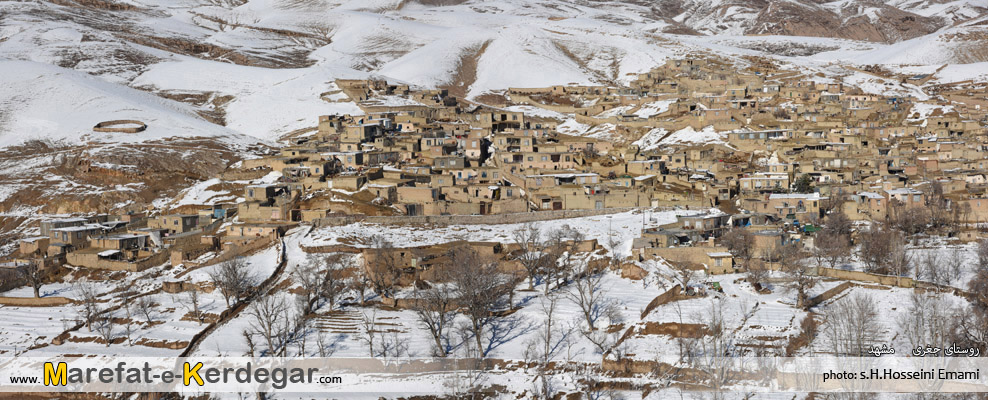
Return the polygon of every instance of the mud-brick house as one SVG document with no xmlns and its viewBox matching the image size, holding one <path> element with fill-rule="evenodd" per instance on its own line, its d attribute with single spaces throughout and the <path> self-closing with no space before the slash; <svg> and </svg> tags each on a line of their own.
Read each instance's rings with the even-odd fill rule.
<svg viewBox="0 0 988 400">
<path fill-rule="evenodd" d="M 788 235 L 781 230 L 775 229 L 765 229 L 752 232 L 754 239 L 753 251 L 754 257 L 770 259 L 779 247 L 783 246 L 791 242 Z"/>
<path fill-rule="evenodd" d="M 40 224 L 41 236 L 48 236 L 52 228 L 59 228 L 79 226 L 86 224 L 89 222 L 86 218 L 61 218 L 59 219 L 50 219 L 41 221 Z"/>
<path fill-rule="evenodd" d="M 151 242 L 148 235 L 128 234 L 121 234 L 117 235 L 96 236 L 90 238 L 90 246 L 94 248 L 116 250 L 120 251 L 146 249 L 150 247 Z"/>
<path fill-rule="evenodd" d="M 366 174 L 348 173 L 343 175 L 339 175 L 327 180 L 329 189 L 338 189 L 348 191 L 358 191 L 372 178 Z"/>
<path fill-rule="evenodd" d="M 743 200 L 743 208 L 753 212 L 771 214 L 779 218 L 788 219 L 793 219 L 803 222 L 807 222 L 820 216 L 820 207 L 823 201 L 827 199 L 826 197 L 821 197 L 819 193 L 812 193 L 810 194 L 770 194 L 765 197 L 753 198 L 747 198 Z"/>
<path fill-rule="evenodd" d="M 160 265 L 167 261 L 167 253 L 153 250 L 149 246 L 151 242 L 147 235 L 123 234 L 119 235 L 94 236 L 88 248 L 70 253 L 66 256 L 66 262 L 72 265 L 95 269 L 137 272 L 155 266 Z"/>
<path fill-rule="evenodd" d="M 213 220 L 226 218 L 235 216 L 237 211 L 237 205 L 230 203 L 219 203 L 200 209 L 198 213 L 201 222 L 205 222 L 206 225 Z"/>
<path fill-rule="evenodd" d="M 626 168 L 626 173 L 634 175 L 655 175 L 668 173 L 668 171 L 665 167 L 665 162 L 660 160 L 638 160 L 634 161 L 630 161 L 625 164 Z"/>
<path fill-rule="evenodd" d="M 524 188 L 534 190 L 542 188 L 546 188 L 567 185 L 592 185 L 600 183 L 600 176 L 595 173 L 581 173 L 575 172 L 573 173 L 541 174 L 529 175 L 525 176 L 524 184 Z"/>
<path fill-rule="evenodd" d="M 199 223 L 199 215 L 193 214 L 174 214 L 172 215 L 166 215 L 153 218 L 148 221 L 148 228 L 157 229 L 167 229 L 169 233 L 184 233 L 196 229 Z"/>
<path fill-rule="evenodd" d="M 387 179 L 380 179 L 367 184 L 364 189 L 375 196 L 375 199 L 382 199 L 379 201 L 386 201 L 389 205 L 398 201 L 398 194 L 397 189 L 400 185 L 404 185 L 406 181 Z"/>
<path fill-rule="evenodd" d="M 740 191 L 747 194 L 754 193 L 761 193 L 785 191 L 789 189 L 790 185 L 790 177 L 789 173 L 771 173 L 759 172 L 754 174 L 740 178 L 739 181 Z"/>
<path fill-rule="evenodd" d="M 684 262 L 702 265 L 706 267 L 708 273 L 713 274 L 720 274 L 735 273 L 734 264 L 732 255 L 723 247 L 701 246 L 693 246 L 689 247 L 655 247 L 651 248 L 647 247 L 637 249 L 640 260 L 658 257 L 674 262 Z"/>
<path fill-rule="evenodd" d="M 52 228 L 49 232 L 50 243 L 49 254 L 53 248 L 59 249 L 58 253 L 70 251 L 77 249 L 82 249 L 89 246 L 89 237 L 107 232 L 108 230 L 105 226 L 98 224 L 84 224 L 86 225 L 64 227 L 60 228 Z"/>
<path fill-rule="evenodd" d="M 434 169 L 460 169 L 464 168 L 468 166 L 466 159 L 464 157 L 448 156 L 444 156 L 442 157 L 437 157 L 433 159 L 432 165 Z"/>
<path fill-rule="evenodd" d="M 296 207 L 299 197 L 299 192 L 292 190 L 288 185 L 280 184 L 266 184 L 264 185 L 250 185 L 245 188 L 245 201 L 238 206 L 238 214 L 242 220 L 255 221 L 284 221 L 291 220 L 291 213 Z"/>
<path fill-rule="evenodd" d="M 890 202 L 896 201 L 902 204 L 907 208 L 918 207 L 925 206 L 925 196 L 923 192 L 913 188 L 897 188 L 895 189 L 889 189 L 884 191 L 886 199 Z"/>
<path fill-rule="evenodd" d="M 290 229 L 297 225 L 290 223 L 238 223 L 226 227 L 227 238 L 234 237 L 240 238 L 274 236 L 282 236 Z"/>
<path fill-rule="evenodd" d="M 32 237 L 21 239 L 19 243 L 19 253 L 21 256 L 36 255 L 45 255 L 51 241 L 51 238 L 46 236 L 39 236 L 37 237 Z"/>
<path fill-rule="evenodd" d="M 342 151 L 338 152 L 330 152 L 322 153 L 321 156 L 325 160 L 337 162 L 340 168 L 345 169 L 354 170 L 359 168 L 365 164 L 363 151 Z"/>
<path fill-rule="evenodd" d="M 888 199 L 879 193 L 865 191 L 861 191 L 849 197 L 843 206 L 843 211 L 850 219 L 857 220 L 862 220 L 866 219 L 875 220 L 883 220 L 887 215 Z"/>
<path fill-rule="evenodd" d="M 719 236 L 721 232 L 729 227 L 730 215 L 728 214 L 702 213 L 704 214 L 699 214 L 683 216 L 677 216 L 677 222 L 682 230 L 691 230 L 700 232 L 704 238 L 715 237 Z"/>
</svg>

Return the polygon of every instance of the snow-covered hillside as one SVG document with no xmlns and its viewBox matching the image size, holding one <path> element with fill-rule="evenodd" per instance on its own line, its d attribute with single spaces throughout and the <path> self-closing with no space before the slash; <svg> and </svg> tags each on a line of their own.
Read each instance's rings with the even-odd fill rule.
<svg viewBox="0 0 988 400">
<path fill-rule="evenodd" d="M 28 139 L 41 139 L 70 144 L 93 143 L 129 143 L 156 140 L 173 137 L 214 137 L 222 142 L 235 143 L 250 140 L 227 128 L 213 124 L 201 118 L 187 105 L 124 86 L 111 83 L 83 73 L 42 63 L 23 61 L 0 61 L 0 123 L 0 146 L 17 145 Z M 93 125 L 107 120 L 139 120 L 147 124 L 147 130 L 137 133 L 107 133 L 93 132 Z"/>
<path fill-rule="evenodd" d="M 0 5 L 0 59 L 38 62 L 38 74 L 59 74 L 41 63 L 88 73 L 107 83 L 96 90 L 92 85 L 42 83 L 33 90 L 17 64 L 4 64 L 4 79 L 18 82 L 3 89 L 17 94 L 7 96 L 0 142 L 7 145 L 32 136 L 59 137 L 79 135 L 80 115 L 54 101 L 52 87 L 59 87 L 58 98 L 73 105 L 90 104 L 93 91 L 110 91 L 113 85 L 130 87 L 190 103 L 188 108 L 169 103 L 143 115 L 150 98 L 128 90 L 111 114 L 127 114 L 125 104 L 135 101 L 133 118 L 177 121 L 165 135 L 191 135 L 190 130 L 226 135 L 231 131 L 270 140 L 286 133 L 314 126 L 316 115 L 361 112 L 353 102 L 324 100 L 320 95 L 336 90 L 335 79 L 375 77 L 427 87 L 446 87 L 469 97 L 509 88 L 573 83 L 624 84 L 668 58 L 706 52 L 726 56 L 764 55 L 812 69 L 838 64 L 937 64 L 988 61 L 985 43 L 986 4 L 978 1 L 887 0 L 883 2 L 854 2 L 690 0 L 638 1 L 537 0 L 460 1 L 256 0 L 230 1 L 187 0 L 165 4 L 140 0 L 119 0 L 115 2 L 5 2 Z M 41 117 L 10 117 L 13 111 L 32 105 L 50 104 Z M 231 128 L 227 130 L 192 121 L 194 113 L 211 115 L 210 122 Z"/>
</svg>

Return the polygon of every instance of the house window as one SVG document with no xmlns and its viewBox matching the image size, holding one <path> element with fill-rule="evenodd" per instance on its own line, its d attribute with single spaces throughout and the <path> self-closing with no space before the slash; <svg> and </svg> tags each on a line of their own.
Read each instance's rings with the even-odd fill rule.
<svg viewBox="0 0 988 400">
<path fill-rule="evenodd" d="M 507 197 L 512 197 L 513 195 L 513 190 L 511 189 L 507 189 L 506 191 Z"/>
<path fill-rule="evenodd" d="M 542 156 L 541 159 L 542 161 L 546 161 L 548 160 L 547 156 Z"/>
<path fill-rule="evenodd" d="M 177 226 L 179 224 L 179 220 L 177 218 L 175 221 L 174 219 L 174 224 L 172 224 Z"/>
<path fill-rule="evenodd" d="M 529 156 L 528 159 L 528 161 L 531 161 L 529 162 L 533 161 L 533 157 L 531 156 Z"/>
</svg>

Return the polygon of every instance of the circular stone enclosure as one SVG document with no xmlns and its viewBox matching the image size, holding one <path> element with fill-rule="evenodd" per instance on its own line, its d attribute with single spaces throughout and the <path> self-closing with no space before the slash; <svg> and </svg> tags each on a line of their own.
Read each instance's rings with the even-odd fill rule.
<svg viewBox="0 0 988 400">
<path fill-rule="evenodd" d="M 104 121 L 96 124 L 93 128 L 93 132 L 122 133 L 138 133 L 147 129 L 147 125 L 141 121 L 135 120 L 113 120 L 111 121 Z"/>
</svg>

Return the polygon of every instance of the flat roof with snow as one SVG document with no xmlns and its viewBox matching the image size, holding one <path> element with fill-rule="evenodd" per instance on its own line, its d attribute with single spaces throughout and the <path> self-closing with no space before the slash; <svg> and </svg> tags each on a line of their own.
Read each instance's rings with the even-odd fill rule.
<svg viewBox="0 0 988 400">
<path fill-rule="evenodd" d="M 812 200 L 817 200 L 826 199 L 826 197 L 822 197 L 817 193 L 811 193 L 809 194 L 771 194 L 769 198 L 772 199 L 789 199 Z"/>
</svg>

